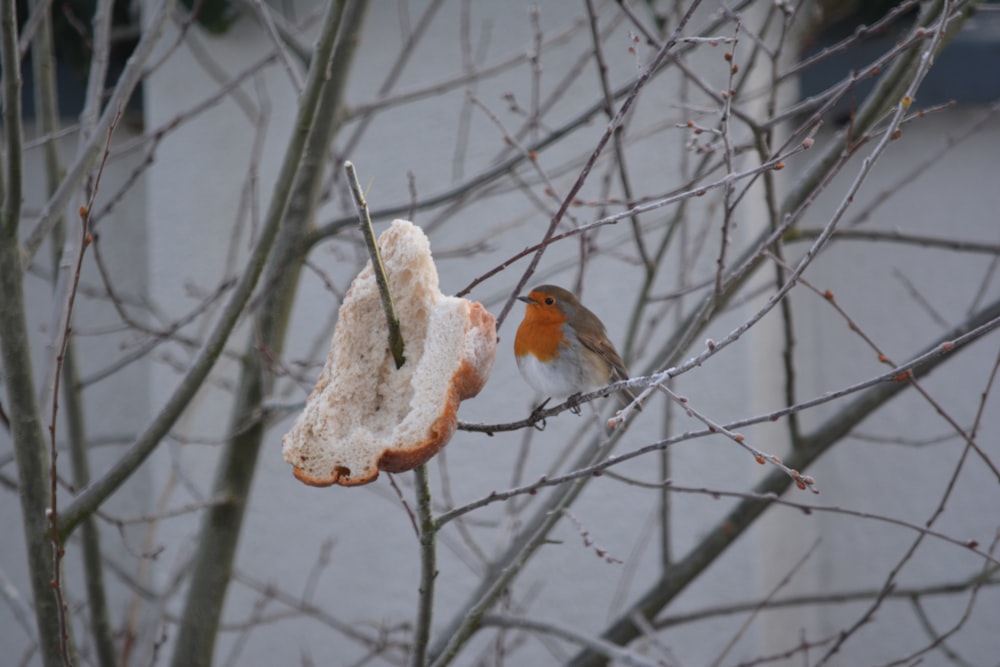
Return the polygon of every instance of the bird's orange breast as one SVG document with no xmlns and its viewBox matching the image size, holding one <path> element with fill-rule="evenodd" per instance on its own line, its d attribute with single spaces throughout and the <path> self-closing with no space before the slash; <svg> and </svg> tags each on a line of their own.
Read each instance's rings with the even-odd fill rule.
<svg viewBox="0 0 1000 667">
<path fill-rule="evenodd" d="M 539 305 L 529 304 L 526 309 L 525 317 L 518 329 L 515 337 L 514 346 L 515 356 L 520 357 L 530 353 L 540 361 L 547 362 L 559 356 L 559 347 L 563 340 L 563 330 L 562 325 L 569 319 L 557 309 L 545 308 Z"/>
</svg>

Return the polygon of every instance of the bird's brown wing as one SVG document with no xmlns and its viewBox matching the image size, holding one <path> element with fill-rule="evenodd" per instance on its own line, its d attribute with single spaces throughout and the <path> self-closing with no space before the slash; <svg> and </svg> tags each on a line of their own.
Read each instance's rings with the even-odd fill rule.
<svg viewBox="0 0 1000 667">
<path fill-rule="evenodd" d="M 629 379 L 629 374 L 619 353 L 606 335 L 600 337 L 590 334 L 577 332 L 578 338 L 583 346 L 601 356 L 612 368 L 612 380 L 619 381 Z M 604 333 L 604 329 L 599 320 L 588 310 L 586 314 L 596 321 L 597 326 L 588 327 L 590 330 Z M 636 397 L 628 388 L 622 391 L 629 397 L 630 401 L 634 401 Z"/>
<path fill-rule="evenodd" d="M 601 356 L 604 360 L 608 362 L 612 368 L 612 376 L 616 381 L 628 379 L 628 372 L 620 355 L 613 345 L 606 336 L 602 338 L 587 334 L 582 334 L 578 332 L 578 337 L 583 346 Z"/>
</svg>

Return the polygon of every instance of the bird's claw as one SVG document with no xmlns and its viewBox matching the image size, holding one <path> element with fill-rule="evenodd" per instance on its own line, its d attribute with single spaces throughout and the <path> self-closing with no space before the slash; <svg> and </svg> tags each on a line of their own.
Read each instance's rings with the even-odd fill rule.
<svg viewBox="0 0 1000 667">
<path fill-rule="evenodd" d="M 545 420 L 542 414 L 546 406 L 551 399 L 551 397 L 544 400 L 543 402 L 533 409 L 529 419 L 537 429 L 537 423 L 542 423 L 542 429 L 538 429 L 540 430 L 544 429 L 544 422 Z"/>
</svg>

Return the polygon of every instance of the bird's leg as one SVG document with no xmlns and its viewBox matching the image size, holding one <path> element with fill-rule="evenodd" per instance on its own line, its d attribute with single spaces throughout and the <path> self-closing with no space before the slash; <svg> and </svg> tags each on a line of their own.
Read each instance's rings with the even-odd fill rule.
<svg viewBox="0 0 1000 667">
<path fill-rule="evenodd" d="M 582 395 L 582 392 L 578 392 L 571 395 L 567 398 L 566 402 L 571 412 L 576 415 L 581 415 L 581 410 L 580 399 Z"/>
</svg>

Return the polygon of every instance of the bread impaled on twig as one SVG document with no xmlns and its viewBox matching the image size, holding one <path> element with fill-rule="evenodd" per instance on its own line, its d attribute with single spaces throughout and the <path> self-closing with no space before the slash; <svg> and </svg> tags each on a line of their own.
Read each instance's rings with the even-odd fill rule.
<svg viewBox="0 0 1000 667">
<path fill-rule="evenodd" d="M 282 441 L 283 458 L 294 467 L 295 476 L 308 485 L 358 485 L 373 481 L 381 470 L 394 473 L 409 470 L 427 461 L 450 440 L 456 427 L 458 403 L 476 395 L 484 385 L 492 369 L 497 343 L 494 317 L 479 303 L 441 294 L 427 236 L 416 226 L 406 220 L 396 220 L 378 239 L 404 342 L 406 362 L 397 370 L 388 343 L 388 328 L 371 261 L 354 280 L 343 302 L 326 363 L 304 409 Z"/>
</svg>

